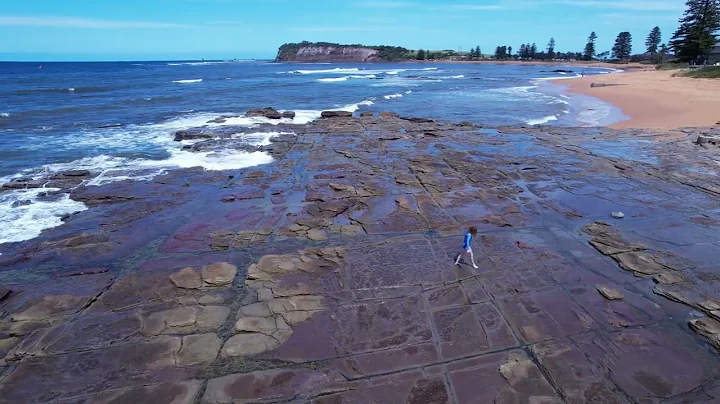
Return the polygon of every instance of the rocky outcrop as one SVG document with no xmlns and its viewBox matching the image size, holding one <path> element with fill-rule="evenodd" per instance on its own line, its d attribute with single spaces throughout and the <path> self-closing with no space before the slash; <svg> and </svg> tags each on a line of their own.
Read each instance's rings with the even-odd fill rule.
<svg viewBox="0 0 720 404">
<path fill-rule="evenodd" d="M 282 114 L 276 110 L 272 108 L 262 108 L 260 109 L 252 109 L 247 111 L 246 116 L 249 117 L 264 117 L 270 119 L 282 119 Z"/>
<path fill-rule="evenodd" d="M 294 52 L 279 52 L 276 61 L 289 62 L 377 62 L 381 60 L 377 50 L 365 47 L 356 46 L 312 46 L 311 45 L 298 47 Z"/>
<path fill-rule="evenodd" d="M 352 116 L 352 112 L 346 111 L 322 111 L 321 116 L 323 118 L 345 118 L 350 117 Z"/>
</svg>

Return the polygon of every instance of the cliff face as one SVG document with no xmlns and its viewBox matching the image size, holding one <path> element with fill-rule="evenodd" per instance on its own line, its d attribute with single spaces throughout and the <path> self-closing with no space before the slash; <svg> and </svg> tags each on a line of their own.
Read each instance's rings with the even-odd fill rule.
<svg viewBox="0 0 720 404">
<path fill-rule="evenodd" d="M 378 50 L 366 47 L 352 46 L 321 46 L 308 45 L 287 49 L 281 48 L 275 61 L 292 62 L 372 62 L 379 61 L 380 59 Z"/>
</svg>

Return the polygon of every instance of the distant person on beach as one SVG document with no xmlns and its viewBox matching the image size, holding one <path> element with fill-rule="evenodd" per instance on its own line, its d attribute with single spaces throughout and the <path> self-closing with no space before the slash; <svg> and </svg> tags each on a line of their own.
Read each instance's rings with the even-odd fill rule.
<svg viewBox="0 0 720 404">
<path fill-rule="evenodd" d="M 456 260 L 455 265 L 459 265 L 461 259 L 464 254 L 469 254 L 471 259 L 472 264 L 475 269 L 479 269 L 478 268 L 474 261 L 474 256 L 471 245 L 473 236 L 477 234 L 477 229 L 474 225 L 467 230 L 464 237 L 463 246 L 463 252 L 459 253 Z"/>
</svg>

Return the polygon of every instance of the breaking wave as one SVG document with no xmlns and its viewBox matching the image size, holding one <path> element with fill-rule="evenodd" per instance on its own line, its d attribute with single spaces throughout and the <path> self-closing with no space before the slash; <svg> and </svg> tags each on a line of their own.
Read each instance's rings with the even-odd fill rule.
<svg viewBox="0 0 720 404">
<path fill-rule="evenodd" d="M 173 83 L 184 84 L 201 82 L 204 80 L 202 79 L 190 79 L 186 80 L 180 80 L 172 81 Z"/>
<path fill-rule="evenodd" d="M 541 118 L 535 119 L 530 119 L 525 121 L 528 125 L 532 125 L 532 126 L 545 124 L 554 121 L 558 120 L 557 116 L 553 115 L 549 115 Z"/>
</svg>

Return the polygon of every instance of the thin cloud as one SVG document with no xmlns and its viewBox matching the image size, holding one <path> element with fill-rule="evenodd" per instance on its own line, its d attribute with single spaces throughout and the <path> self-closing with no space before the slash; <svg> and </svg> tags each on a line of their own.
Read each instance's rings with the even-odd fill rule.
<svg viewBox="0 0 720 404">
<path fill-rule="evenodd" d="M 314 32 L 318 33 L 327 32 L 370 32 L 385 31 L 396 30 L 400 27 L 392 26 L 321 26 L 302 26 L 298 27 L 291 27 L 291 30 L 295 31 L 304 32 Z"/>
<path fill-rule="evenodd" d="M 356 4 L 363 7 L 372 8 L 391 9 L 406 8 L 417 7 L 421 5 L 414 3 L 409 2 L 389 1 L 366 1 L 368 2 L 363 2 Z"/>
<path fill-rule="evenodd" d="M 652 14 L 630 15 L 623 13 L 606 13 L 599 16 L 609 22 L 622 21 L 622 22 L 633 21 L 639 21 L 664 22 L 677 21 L 680 17 L 676 15 L 662 15 Z"/>
<path fill-rule="evenodd" d="M 634 0 L 624 1 L 610 0 L 606 1 L 600 0 L 557 0 L 550 3 L 561 4 L 571 6 L 592 8 L 641 11 L 680 11 L 684 10 L 684 5 L 682 1 L 662 0 Z"/>
<path fill-rule="evenodd" d="M 34 17 L 18 16 L 4 16 L 0 15 L 0 26 L 40 27 L 63 28 L 98 29 L 126 29 L 130 28 L 143 29 L 168 29 L 187 28 L 192 25 L 158 22 L 110 20 L 81 18 L 57 16 L 38 16 Z"/>
<path fill-rule="evenodd" d="M 356 4 L 359 6 L 368 8 L 389 9 L 408 9 L 410 8 L 418 10 L 435 11 L 450 11 L 454 10 L 459 11 L 481 11 L 500 10 L 506 8 L 502 5 L 498 4 L 467 4 L 463 3 L 457 4 L 441 4 L 431 5 L 419 3 L 399 1 L 367 1 Z"/>
<path fill-rule="evenodd" d="M 484 5 L 462 4 L 451 4 L 444 6 L 433 7 L 430 9 L 437 10 L 445 10 L 450 9 L 454 10 L 477 11 L 482 11 L 501 10 L 506 8 L 500 5 Z"/>
</svg>

